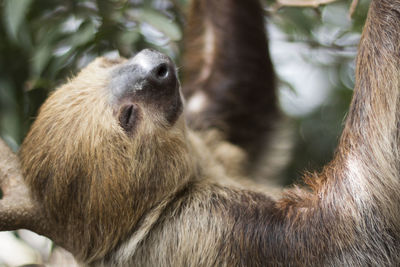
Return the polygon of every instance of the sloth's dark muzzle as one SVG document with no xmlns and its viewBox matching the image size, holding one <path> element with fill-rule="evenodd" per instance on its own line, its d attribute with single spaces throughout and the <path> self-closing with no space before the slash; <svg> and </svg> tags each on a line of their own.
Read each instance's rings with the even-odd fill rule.
<svg viewBox="0 0 400 267">
<path fill-rule="evenodd" d="M 141 103 L 153 107 L 162 112 L 169 123 L 174 123 L 182 111 L 182 103 L 179 90 L 180 85 L 177 76 L 174 64 L 168 56 L 154 50 L 145 49 L 114 70 L 112 74 L 110 86 L 112 94 L 112 99 L 115 104 L 131 101 L 134 103 Z"/>
</svg>

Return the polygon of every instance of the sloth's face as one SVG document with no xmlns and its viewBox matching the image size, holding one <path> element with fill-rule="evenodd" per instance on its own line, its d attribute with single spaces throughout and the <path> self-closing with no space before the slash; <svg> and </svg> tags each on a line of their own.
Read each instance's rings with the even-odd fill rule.
<svg viewBox="0 0 400 267">
<path fill-rule="evenodd" d="M 115 60 L 103 58 L 98 58 L 84 69 L 74 78 L 56 91 L 49 97 L 41 108 L 38 120 L 45 116 L 44 124 L 53 122 L 52 130 L 60 129 L 65 132 L 71 132 L 70 136 L 83 137 L 92 135 L 92 141 L 104 136 L 115 136 L 122 139 L 127 137 L 130 144 L 141 135 L 151 136 L 179 129 L 184 131 L 184 124 L 181 118 L 183 107 L 180 86 L 174 63 L 165 55 L 153 50 L 146 49 L 129 59 L 120 58 Z M 53 137 L 61 135 L 54 132 Z"/>
<path fill-rule="evenodd" d="M 33 141 L 38 148 L 31 150 L 39 153 L 54 154 L 49 160 L 62 160 L 60 167 L 85 161 L 97 166 L 96 159 L 105 165 L 114 158 L 121 163 L 123 158 L 129 162 L 123 164 L 126 170 L 133 165 L 137 167 L 129 173 L 136 173 L 139 165 L 149 167 L 147 160 L 159 165 L 158 160 L 162 158 L 160 154 L 175 154 L 174 150 L 186 149 L 186 129 L 182 113 L 183 107 L 179 83 L 174 65 L 170 58 L 154 50 L 145 49 L 132 58 L 111 60 L 104 58 L 98 58 L 81 71 L 77 76 L 55 91 L 44 103 L 24 143 Z M 109 169 L 119 164 L 115 161 Z M 90 170 L 88 165 L 85 170 Z"/>
<path fill-rule="evenodd" d="M 97 224 L 94 228 L 103 231 L 105 227 L 112 227 L 120 219 L 120 214 L 130 213 L 125 231 L 129 230 L 145 211 L 178 188 L 190 178 L 194 163 L 182 113 L 182 102 L 179 83 L 174 64 L 167 56 L 152 50 L 144 50 L 131 59 L 111 60 L 100 58 L 91 63 L 74 78 L 54 92 L 44 103 L 30 131 L 24 141 L 20 154 L 25 175 L 29 186 L 57 222 L 64 223 L 65 216 L 59 212 L 68 203 L 68 216 L 72 220 L 79 218 L 80 224 L 74 222 L 77 228 L 86 227 L 90 223 Z M 90 214 L 99 219 L 85 218 L 86 214 Z M 107 218 L 103 218 L 101 214 L 113 214 Z"/>
</svg>

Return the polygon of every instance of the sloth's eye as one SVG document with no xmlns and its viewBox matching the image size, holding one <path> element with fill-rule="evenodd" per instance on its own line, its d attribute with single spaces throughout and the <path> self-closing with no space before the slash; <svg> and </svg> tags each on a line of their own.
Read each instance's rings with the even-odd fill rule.
<svg viewBox="0 0 400 267">
<path fill-rule="evenodd" d="M 137 110 L 134 104 L 127 104 L 129 105 L 125 105 L 120 109 L 119 122 L 122 128 L 128 133 L 132 133 L 133 130 L 135 126 L 137 117 Z"/>
</svg>

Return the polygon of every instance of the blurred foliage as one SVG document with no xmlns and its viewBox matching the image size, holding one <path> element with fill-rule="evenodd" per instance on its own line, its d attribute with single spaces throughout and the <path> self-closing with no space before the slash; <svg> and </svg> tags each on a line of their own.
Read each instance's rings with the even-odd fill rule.
<svg viewBox="0 0 400 267">
<path fill-rule="evenodd" d="M 146 47 L 153 47 L 166 53 L 179 63 L 184 15 L 188 0 L 0 0 L 0 11 L 2 19 L 0 23 L 0 134 L 16 151 L 21 142 L 40 105 L 52 90 L 97 56 L 104 54 L 129 57 L 137 51 Z M 332 89 L 325 101 L 307 114 L 293 115 L 296 129 L 295 136 L 296 140 L 292 160 L 286 174 L 289 177 L 298 177 L 303 169 L 318 168 L 331 158 L 342 126 L 343 118 L 348 107 L 354 82 L 354 58 L 358 41 L 366 16 L 369 0 L 361 1 L 352 19 L 347 18 L 350 1 L 340 1 L 336 3 L 316 8 L 292 8 L 286 7 L 271 11 L 275 1 L 264 0 L 268 18 L 282 32 L 286 42 L 301 43 L 307 47 L 306 52 L 299 50 L 306 61 L 324 71 L 329 78 L 326 82 Z M 285 81 L 285 77 L 280 76 L 280 80 Z M 282 82 L 283 88 L 289 84 Z"/>
<path fill-rule="evenodd" d="M 332 159 L 342 130 L 354 88 L 355 60 L 358 44 L 365 21 L 370 1 L 366 0 L 360 0 L 354 14 L 350 19 L 349 8 L 352 1 L 338 1 L 328 5 L 315 8 L 301 8 L 289 7 L 283 8 L 272 14 L 271 19 L 285 34 L 286 41 L 300 44 L 308 49 L 295 51 L 302 54 L 304 60 L 318 69 L 324 72 L 324 86 L 328 88 L 327 96 L 317 107 L 305 114 L 292 114 L 295 128 L 294 136 L 295 140 L 290 162 L 283 175 L 286 179 L 288 184 L 302 177 L 305 171 L 320 171 L 324 165 Z M 292 91 L 304 90 L 308 85 L 304 83 L 303 88 L 289 88 Z M 280 77 L 284 81 L 286 77 Z M 310 79 L 310 83 L 315 82 Z M 281 88 L 285 86 L 285 82 Z"/>
<path fill-rule="evenodd" d="M 146 1 L 134 0 L 129 1 L 119 0 L 2 0 L 0 5 L 0 11 L 3 19 L 0 24 L 0 134 L 16 151 L 39 107 L 50 91 L 97 56 L 107 54 L 113 54 L 129 57 L 137 51 L 146 47 L 153 47 L 163 51 L 174 58 L 178 58 L 183 19 L 182 10 L 186 0 L 165 1 L 155 0 Z"/>
</svg>

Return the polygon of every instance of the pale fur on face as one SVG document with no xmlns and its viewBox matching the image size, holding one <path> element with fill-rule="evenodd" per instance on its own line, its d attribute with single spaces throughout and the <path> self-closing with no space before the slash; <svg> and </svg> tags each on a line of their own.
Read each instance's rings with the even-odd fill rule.
<svg viewBox="0 0 400 267">
<path fill-rule="evenodd" d="M 67 248 L 76 254 L 82 260 L 92 260 L 102 256 L 113 247 L 125 236 L 150 208 L 161 203 L 164 199 L 192 177 L 195 169 L 194 164 L 187 141 L 185 124 L 182 116 L 171 127 L 160 113 L 140 103 L 140 115 L 133 136 L 128 136 L 120 126 L 116 117 L 119 108 L 111 105 L 108 86 L 111 69 L 124 60 L 113 62 L 101 58 L 92 63 L 68 83 L 54 92 L 41 108 L 38 117 L 26 139 L 21 151 L 25 174 L 35 196 L 42 201 L 50 218 L 66 227 L 65 235 L 82 235 L 82 238 L 71 238 L 71 240 L 80 240 L 79 244 L 75 243 L 67 244 Z M 121 221 L 121 217 L 129 219 Z"/>
</svg>

